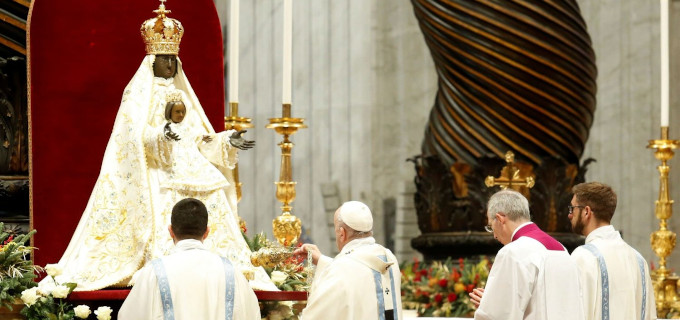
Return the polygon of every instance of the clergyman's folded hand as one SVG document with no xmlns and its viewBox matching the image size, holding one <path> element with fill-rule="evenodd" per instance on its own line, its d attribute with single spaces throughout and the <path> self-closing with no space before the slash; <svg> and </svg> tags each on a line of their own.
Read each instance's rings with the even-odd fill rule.
<svg viewBox="0 0 680 320">
<path fill-rule="evenodd" d="M 484 292 L 484 289 L 482 288 L 476 288 L 471 292 L 469 293 L 470 299 L 476 307 L 479 307 L 479 305 L 481 302 L 482 296 Z"/>
</svg>

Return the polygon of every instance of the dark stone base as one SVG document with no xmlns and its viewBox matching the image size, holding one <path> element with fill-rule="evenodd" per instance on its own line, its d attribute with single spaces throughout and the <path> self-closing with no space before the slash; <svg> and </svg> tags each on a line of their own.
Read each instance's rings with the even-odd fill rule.
<svg viewBox="0 0 680 320">
<path fill-rule="evenodd" d="M 485 232 L 445 232 L 443 233 L 433 233 L 423 234 L 411 240 L 412 247 L 422 253 L 426 261 L 435 260 L 444 260 L 450 257 L 452 258 L 469 257 L 473 259 L 480 255 L 495 256 L 498 251 L 502 248 L 502 244 L 493 238 L 492 234 Z M 550 235 L 560 242 L 571 252 L 577 247 L 583 244 L 585 239 L 584 237 L 569 233 L 550 233 Z"/>
<path fill-rule="evenodd" d="M 29 181 L 21 179 L 22 180 L 0 180 L 0 221 L 11 224 L 17 224 L 23 227 L 21 229 L 28 229 L 29 217 Z"/>
</svg>

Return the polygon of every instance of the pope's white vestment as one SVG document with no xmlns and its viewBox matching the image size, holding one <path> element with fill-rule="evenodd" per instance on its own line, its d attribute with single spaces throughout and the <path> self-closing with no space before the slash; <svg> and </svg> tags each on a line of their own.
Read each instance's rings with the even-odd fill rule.
<svg viewBox="0 0 680 320">
<path fill-rule="evenodd" d="M 480 305 L 475 313 L 474 319 L 493 320 L 583 320 L 583 309 L 581 303 L 578 274 L 578 269 L 566 250 L 559 243 L 541 231 L 532 223 L 522 225 L 516 229 L 511 242 L 507 244 L 498 252 L 489 274 Z M 543 239 L 526 236 L 516 236 L 522 228 L 533 228 L 535 232 L 544 235 Z M 545 239 L 552 241 L 554 250 L 547 250 L 545 243 Z M 561 248 L 555 248 L 555 244 Z"/>
<path fill-rule="evenodd" d="M 302 312 L 302 320 L 366 320 L 379 319 L 379 301 L 381 299 L 385 310 L 394 310 L 395 319 L 402 319 L 401 293 L 400 289 L 401 275 L 396 257 L 387 249 L 376 243 L 374 238 L 368 237 L 353 240 L 347 243 L 333 260 L 325 255 L 319 258 L 306 308 Z M 382 285 L 379 298 L 376 284 L 377 280 Z M 390 281 L 390 272 L 392 277 Z"/>
<path fill-rule="evenodd" d="M 225 268 L 219 256 L 207 250 L 199 240 L 182 240 L 177 243 L 173 254 L 160 258 L 168 280 L 171 297 L 174 319 L 179 320 L 225 320 L 225 297 L 227 293 L 226 282 L 232 282 L 234 287 L 233 319 L 244 320 L 260 320 L 260 315 L 258 301 L 244 276 L 238 271 L 233 273 L 233 280 L 225 281 Z M 163 319 L 163 306 L 156 273 L 150 262 L 136 275 L 135 284 L 118 313 L 118 320 L 144 320 Z"/>
<path fill-rule="evenodd" d="M 647 262 L 637 260 L 638 252 L 627 244 L 613 226 L 609 225 L 594 229 L 586 238 L 586 245 L 593 245 L 604 260 L 608 282 L 609 320 L 636 320 L 641 319 L 643 307 L 645 314 L 643 320 L 657 318 L 654 293 Z M 604 319 L 602 311 L 602 296 L 603 288 L 602 273 L 597 256 L 586 247 L 582 246 L 574 250 L 572 256 L 579 268 L 586 316 L 587 320 Z M 643 306 L 643 291 L 646 292 Z M 645 284 L 643 288 L 643 279 Z"/>
</svg>

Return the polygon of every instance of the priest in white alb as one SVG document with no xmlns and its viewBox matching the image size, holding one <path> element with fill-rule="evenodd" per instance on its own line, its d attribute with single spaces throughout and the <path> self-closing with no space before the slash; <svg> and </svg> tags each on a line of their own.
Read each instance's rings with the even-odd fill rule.
<svg viewBox="0 0 680 320">
<path fill-rule="evenodd" d="M 518 192 L 510 190 L 502 190 L 491 196 L 487 206 L 487 215 L 489 224 L 486 228 L 505 246 L 498 252 L 489 275 L 485 288 L 475 288 L 469 296 L 478 307 L 473 318 L 487 320 L 584 320 L 579 284 L 577 267 L 562 244 L 541 230 L 531 221 L 528 200 Z"/>
<path fill-rule="evenodd" d="M 136 274 L 135 283 L 118 314 L 118 319 L 123 320 L 174 319 L 179 320 L 222 320 L 226 319 L 251 320 L 260 320 L 259 302 L 244 276 L 227 259 L 209 251 L 203 244 L 209 233 L 207 208 L 200 200 L 189 198 L 180 201 L 172 208 L 171 225 L 167 228 L 175 244 L 173 254 L 153 260 Z"/>
<path fill-rule="evenodd" d="M 587 320 L 611 319 L 622 320 L 648 320 L 657 318 L 653 286 L 647 264 L 641 255 L 624 241 L 619 233 L 610 223 L 617 205 L 617 196 L 610 186 L 597 182 L 590 182 L 577 185 L 572 188 L 573 196 L 569 209 L 569 218 L 574 232 L 586 236 L 586 244 L 575 249 L 572 255 L 579 268 L 586 316 Z"/>
<path fill-rule="evenodd" d="M 317 266 L 306 308 L 302 312 L 302 320 L 355 320 L 402 319 L 401 290 L 401 275 L 396 258 L 391 251 L 378 244 L 372 236 L 373 219 L 370 209 L 363 203 L 356 201 L 345 202 L 335 213 L 334 220 L 336 243 L 340 252 L 335 258 L 323 256 L 315 245 L 306 244 L 297 250 L 295 254 L 312 254 L 313 261 Z"/>
</svg>

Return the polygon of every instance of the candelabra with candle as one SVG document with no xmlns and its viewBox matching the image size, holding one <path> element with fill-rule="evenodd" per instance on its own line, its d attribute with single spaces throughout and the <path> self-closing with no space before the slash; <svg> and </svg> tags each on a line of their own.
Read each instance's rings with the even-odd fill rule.
<svg viewBox="0 0 680 320">
<path fill-rule="evenodd" d="M 238 114 L 238 102 L 229 102 L 230 111 L 229 116 L 225 117 L 225 130 L 229 130 L 233 129 L 239 131 L 245 129 L 251 128 L 254 126 L 250 118 L 244 117 L 240 117 Z M 239 180 L 238 167 L 237 163 L 233 171 L 233 177 L 234 179 L 237 197 L 237 201 L 241 201 L 242 193 L 241 188 L 242 184 Z"/>
<path fill-rule="evenodd" d="M 275 237 L 280 244 L 284 246 L 289 246 L 296 243 L 301 233 L 301 223 L 299 219 L 291 214 L 292 206 L 290 205 L 294 200 L 296 195 L 295 190 L 296 182 L 292 181 L 292 173 L 291 152 L 294 145 L 288 138 L 300 129 L 306 128 L 303 118 L 295 118 L 291 117 L 291 104 L 284 103 L 282 117 L 269 119 L 270 123 L 266 127 L 283 136 L 283 141 L 278 144 L 282 151 L 281 158 L 281 164 L 279 181 L 275 182 L 276 186 L 276 198 L 283 204 L 282 208 L 282 214 L 273 221 L 273 232 Z"/>
<path fill-rule="evenodd" d="M 666 125 L 661 128 L 661 139 L 654 140 L 650 140 L 647 148 L 656 149 L 654 153 L 656 159 L 661 160 L 661 165 L 657 167 L 659 172 L 660 185 L 659 192 L 659 197 L 655 204 L 655 215 L 660 220 L 659 225 L 659 230 L 652 232 L 650 239 L 652 249 L 659 258 L 658 268 L 652 274 L 657 311 L 660 316 L 667 314 L 671 307 L 676 307 L 680 304 L 677 289 L 678 276 L 670 272 L 666 266 L 666 258 L 670 255 L 674 248 L 676 243 L 676 233 L 668 230 L 667 220 L 672 216 L 672 205 L 674 201 L 670 199 L 670 192 L 668 175 L 671 168 L 666 164 L 674 155 L 674 149 L 680 145 L 680 140 L 669 140 L 669 129 Z"/>
</svg>

